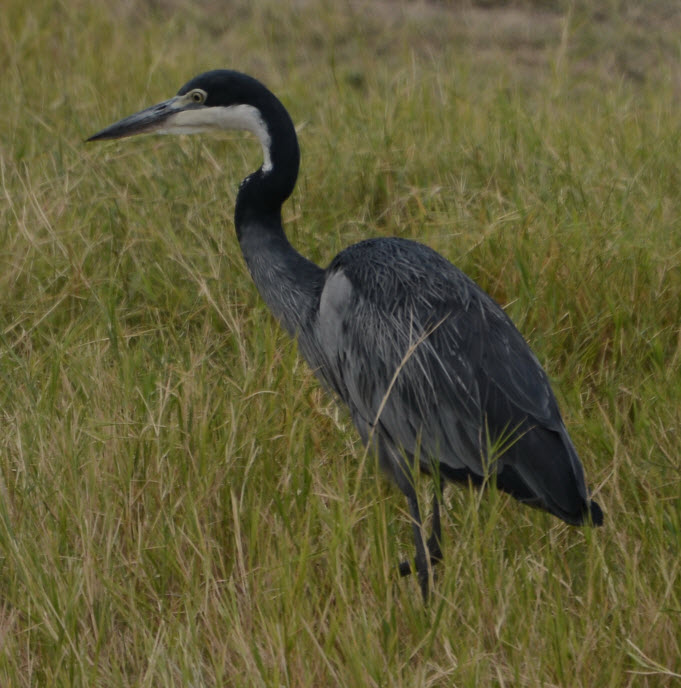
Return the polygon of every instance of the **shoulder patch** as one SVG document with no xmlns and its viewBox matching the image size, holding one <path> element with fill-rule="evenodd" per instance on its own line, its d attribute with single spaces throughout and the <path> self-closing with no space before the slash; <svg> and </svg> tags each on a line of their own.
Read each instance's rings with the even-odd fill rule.
<svg viewBox="0 0 681 688">
<path fill-rule="evenodd" d="M 353 289 L 351 283 L 341 269 L 328 275 L 321 293 L 319 311 L 319 327 L 323 346 L 327 352 L 335 350 L 338 345 L 338 340 L 341 334 L 345 317 L 353 298 Z"/>
<path fill-rule="evenodd" d="M 339 315 L 343 313 L 347 308 L 352 298 L 352 285 L 342 270 L 331 274 L 326 279 L 322 292 L 320 302 L 320 315 L 323 317 L 330 317 L 334 314 Z"/>
</svg>

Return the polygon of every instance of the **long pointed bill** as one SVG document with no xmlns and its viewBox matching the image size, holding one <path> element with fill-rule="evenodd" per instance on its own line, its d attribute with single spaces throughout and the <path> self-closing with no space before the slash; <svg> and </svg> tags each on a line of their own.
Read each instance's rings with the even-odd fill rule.
<svg viewBox="0 0 681 688">
<path fill-rule="evenodd" d="M 146 133 L 177 134 L 189 134 L 209 131 L 232 130 L 246 130 L 255 134 L 260 141 L 263 151 L 263 173 L 272 170 L 270 133 L 257 107 L 248 104 L 214 105 L 208 106 L 203 103 L 207 94 L 199 88 L 172 98 L 127 117 L 98 132 L 86 140 L 87 142 L 111 139 L 118 139 Z M 200 103 L 194 98 L 201 93 Z"/>
<path fill-rule="evenodd" d="M 86 140 L 88 142 L 97 140 L 116 139 L 133 136 L 144 133 L 152 133 L 163 129 L 166 121 L 170 116 L 188 108 L 186 100 L 180 96 L 176 96 L 170 99 L 140 111 L 121 120 L 98 132 Z"/>
</svg>

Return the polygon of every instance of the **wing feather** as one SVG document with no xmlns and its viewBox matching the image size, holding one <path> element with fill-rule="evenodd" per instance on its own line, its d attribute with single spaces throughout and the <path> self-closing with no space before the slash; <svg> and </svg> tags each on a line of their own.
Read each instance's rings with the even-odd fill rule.
<svg viewBox="0 0 681 688">
<path fill-rule="evenodd" d="M 551 511 L 564 513 L 586 497 L 581 465 L 566 432 L 546 374 L 529 347 L 504 311 L 468 277 L 430 248 L 414 242 L 395 239 L 368 240 L 344 250 L 329 266 L 320 302 L 315 345 L 307 345 L 320 378 L 346 402 L 365 441 L 372 427 L 390 444 L 412 457 L 418 455 L 425 469 L 435 460 L 454 475 L 462 472 L 481 479 L 485 473 L 487 434 L 493 440 L 516 429 L 516 435 L 499 464 L 499 475 L 506 473 L 506 485 L 500 480 L 501 487 L 530 503 L 537 498 L 547 507 L 549 493 L 556 495 Z M 575 487 L 561 497 L 561 485 L 569 483 Z"/>
</svg>

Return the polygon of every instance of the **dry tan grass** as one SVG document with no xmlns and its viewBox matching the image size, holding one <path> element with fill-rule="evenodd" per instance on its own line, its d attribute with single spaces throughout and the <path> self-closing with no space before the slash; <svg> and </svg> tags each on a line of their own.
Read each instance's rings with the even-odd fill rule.
<svg viewBox="0 0 681 688">
<path fill-rule="evenodd" d="M 257 2 L 58 3 L 7 1 L 0 16 L 0 56 L 5 99 L 0 114 L 0 684 L 4 686 L 596 686 L 671 686 L 679 683 L 681 649 L 679 428 L 681 424 L 681 270 L 678 12 L 670 2 L 638 3 L 405 3 Z M 371 457 L 360 471 L 363 451 L 347 418 L 323 393 L 260 302 L 247 274 L 231 227 L 238 181 L 260 161 L 251 140 L 143 139 L 90 148 L 81 141 L 109 121 L 171 94 L 195 72 L 219 66 L 239 68 L 265 80 L 288 105 L 299 128 L 304 162 L 298 188 L 284 212 L 291 239 L 300 250 L 324 265 L 343 246 L 366 236 L 394 234 L 423 240 L 457 263 L 505 305 L 551 374 L 590 482 L 606 512 L 606 526 L 595 532 L 570 528 L 496 493 L 450 489 L 444 526 L 445 564 L 438 573 L 435 604 L 424 611 L 416 582 L 395 578 L 395 563 L 411 550 L 409 521 L 401 497 L 379 479 Z"/>
</svg>

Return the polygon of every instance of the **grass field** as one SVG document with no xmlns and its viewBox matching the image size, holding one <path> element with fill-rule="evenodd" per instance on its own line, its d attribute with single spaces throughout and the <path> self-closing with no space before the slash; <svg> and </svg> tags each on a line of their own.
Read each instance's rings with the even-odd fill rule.
<svg viewBox="0 0 681 688">
<path fill-rule="evenodd" d="M 0 431 L 0 686 L 562 686 L 681 686 L 681 15 L 672 1 L 466 3 L 190 1 L 4 0 L 0 20 Z M 238 181 L 260 163 L 260 147 L 248 136 L 152 138 L 86 146 L 82 140 L 115 119 L 170 96 L 191 76 L 216 66 L 236 68 L 259 77 L 283 99 L 299 129 L 303 163 L 298 188 L 284 210 L 289 236 L 298 250 L 324 265 L 344 246 L 365 237 L 395 235 L 423 240 L 456 263 L 504 305 L 545 365 L 606 521 L 599 530 L 575 529 L 499 494 L 449 488 L 444 525 L 444 558 L 431 605 L 424 609 L 416 580 L 395 578 L 396 561 L 413 551 L 405 499 L 382 479 L 341 408 L 325 395 L 257 296 L 239 252 L 231 220 Z"/>
</svg>

